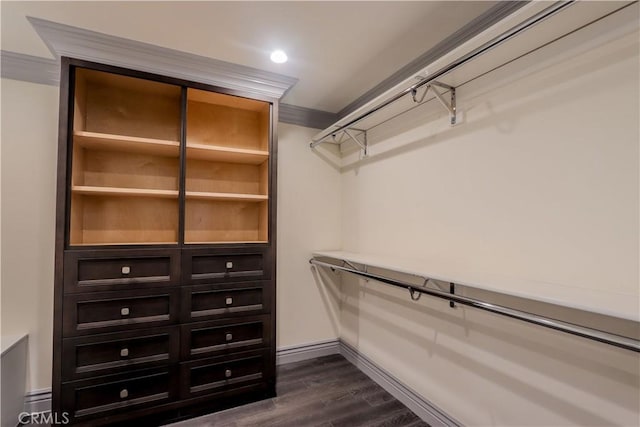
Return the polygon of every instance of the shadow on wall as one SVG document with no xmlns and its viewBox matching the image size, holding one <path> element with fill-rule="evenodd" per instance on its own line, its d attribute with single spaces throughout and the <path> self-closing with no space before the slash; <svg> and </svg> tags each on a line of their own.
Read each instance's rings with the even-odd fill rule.
<svg viewBox="0 0 640 427">
<path fill-rule="evenodd" d="M 331 275 L 322 269 L 315 268 L 314 266 L 310 266 L 311 272 L 322 299 L 322 301 L 327 313 L 329 313 L 329 319 L 336 336 L 340 337 L 340 319 L 342 307 L 341 286 L 340 275 Z"/>
<path fill-rule="evenodd" d="M 624 350 L 604 348 L 603 344 L 585 342 L 580 338 L 570 336 L 508 319 L 496 319 L 494 315 L 460 307 L 452 310 L 445 301 L 433 300 L 414 302 L 398 296 L 400 291 L 380 288 L 382 284 L 366 283 L 361 279 L 343 277 L 343 285 L 348 296 L 342 303 L 343 312 L 357 320 L 351 330 L 341 332 L 350 336 L 349 345 L 359 348 L 361 322 L 369 324 L 371 329 L 385 332 L 423 350 L 425 357 L 431 359 L 435 356 L 456 365 L 459 370 L 505 389 L 527 401 L 578 425 L 611 425 L 612 420 L 602 416 L 597 409 L 580 406 L 580 401 L 569 396 L 563 397 L 543 387 L 540 380 L 527 382 L 508 367 L 525 364 L 528 369 L 553 379 L 574 390 L 584 390 L 600 399 L 637 413 L 640 408 L 631 392 L 626 400 L 610 395 L 608 388 L 593 384 L 594 375 L 628 388 L 637 387 L 640 380 L 639 367 L 632 372 L 621 367 L 634 365 L 635 355 Z M 428 369 L 416 371 L 416 381 L 431 381 Z M 380 352 L 387 351 L 378 337 L 366 336 L 367 342 L 378 346 Z M 394 357 L 400 364 L 409 362 L 403 360 L 402 349 L 395 349 Z M 450 345 L 452 339 L 471 351 L 462 352 Z M 482 358 L 472 357 L 479 352 L 491 356 Z M 462 318 L 468 309 L 470 319 Z M 504 364 L 484 362 L 503 360 Z M 448 337 L 438 342 L 439 335 Z M 384 311 L 379 305 L 384 303 Z M 498 347 L 490 345 L 498 342 Z M 568 346 L 566 340 L 572 341 Z"/>
</svg>

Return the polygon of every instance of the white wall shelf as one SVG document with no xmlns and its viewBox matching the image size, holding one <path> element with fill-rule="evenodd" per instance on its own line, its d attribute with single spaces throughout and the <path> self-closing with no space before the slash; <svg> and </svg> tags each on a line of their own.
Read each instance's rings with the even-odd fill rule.
<svg viewBox="0 0 640 427">
<path fill-rule="evenodd" d="M 435 61 L 424 69 L 340 119 L 314 136 L 309 144 L 312 149 L 323 143 L 340 145 L 351 141 L 362 149 L 365 156 L 369 154 L 370 142 L 368 131 L 422 104 L 435 99 L 448 111 L 451 125 L 461 124 L 459 109 L 456 105 L 456 88 L 536 50 L 543 46 L 635 2 L 603 2 L 596 7 L 575 1 L 554 2 L 550 7 L 548 3 L 534 2 L 523 7 L 487 30 Z"/>
<path fill-rule="evenodd" d="M 416 301 L 424 294 L 450 301 L 452 307 L 457 303 L 535 324 L 634 351 L 640 353 L 640 340 L 547 317 L 529 312 L 460 295 L 454 292 L 455 286 L 460 285 L 524 299 L 541 302 L 638 322 L 639 312 L 637 295 L 625 295 L 564 285 L 512 279 L 483 273 L 467 271 L 459 267 L 443 267 L 435 263 L 421 260 L 360 254 L 340 251 L 319 251 L 313 253 L 313 258 L 309 261 L 312 265 L 329 268 L 333 270 L 342 271 L 397 287 L 407 289 L 411 298 Z M 387 275 L 371 272 L 371 268 L 415 276 L 423 280 L 422 284 L 418 285 L 393 278 Z M 448 282 L 451 286 L 450 293 L 427 285 L 431 281 Z M 334 261 L 328 263 L 326 258 Z"/>
</svg>

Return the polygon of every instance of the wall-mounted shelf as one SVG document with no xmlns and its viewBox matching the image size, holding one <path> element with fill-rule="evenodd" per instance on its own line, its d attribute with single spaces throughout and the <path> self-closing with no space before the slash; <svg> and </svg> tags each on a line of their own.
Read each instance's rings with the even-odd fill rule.
<svg viewBox="0 0 640 427">
<path fill-rule="evenodd" d="M 369 131 L 378 126 L 425 103 L 436 100 L 447 110 L 452 125 L 460 123 L 460 110 L 456 103 L 457 92 L 461 86 L 475 79 L 536 50 L 540 47 L 633 3 L 603 2 L 599 4 L 571 1 L 558 1 L 550 6 L 542 2 L 533 2 L 521 8 L 499 23 L 438 59 L 424 69 L 334 123 L 314 136 L 310 144 L 311 149 L 325 143 L 340 145 L 351 142 L 360 147 L 366 156 L 369 152 L 370 144 Z"/>
<path fill-rule="evenodd" d="M 406 289 L 413 300 L 418 300 L 424 294 L 487 311 L 602 342 L 630 350 L 640 352 L 640 340 L 539 315 L 461 295 L 452 291 L 456 285 L 493 292 L 500 294 L 584 311 L 636 322 L 640 321 L 640 316 L 637 295 L 625 295 L 549 283 L 518 281 L 495 275 L 482 274 L 475 272 L 466 272 L 458 266 L 454 267 L 443 267 L 435 263 L 417 260 L 361 254 L 339 251 L 319 251 L 313 253 L 311 264 L 353 274 L 389 285 Z M 397 279 L 383 273 L 373 272 L 372 269 L 405 274 L 420 278 L 421 285 Z M 447 291 L 428 285 L 431 280 L 451 284 L 451 290 Z"/>
</svg>

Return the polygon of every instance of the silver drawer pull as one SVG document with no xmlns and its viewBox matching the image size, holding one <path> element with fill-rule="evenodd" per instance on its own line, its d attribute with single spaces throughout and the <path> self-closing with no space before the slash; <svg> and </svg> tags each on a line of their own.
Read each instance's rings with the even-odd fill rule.
<svg viewBox="0 0 640 427">
<path fill-rule="evenodd" d="M 231 370 L 227 369 L 226 371 L 225 369 L 225 376 L 226 378 L 230 378 L 232 375 L 232 374 Z"/>
<path fill-rule="evenodd" d="M 120 356 L 123 357 L 127 357 L 129 356 L 129 352 L 128 348 L 124 348 L 120 350 Z"/>
<path fill-rule="evenodd" d="M 127 389 L 122 389 L 119 394 L 121 399 L 127 398 L 129 394 Z"/>
<path fill-rule="evenodd" d="M 226 341 L 230 341 L 234 338 L 233 337 L 231 333 L 227 333 L 226 336 Z"/>
<path fill-rule="evenodd" d="M 233 267 L 233 262 L 229 261 L 227 262 L 226 263 L 226 269 L 232 269 Z"/>
<path fill-rule="evenodd" d="M 226 305 L 232 305 L 233 303 L 233 298 L 231 297 L 227 297 L 225 301 L 226 303 Z"/>
<path fill-rule="evenodd" d="M 128 266 L 123 266 L 121 269 L 122 274 L 127 275 L 131 272 L 131 268 Z"/>
<path fill-rule="evenodd" d="M 130 313 L 130 311 L 128 307 L 125 307 L 121 308 L 120 312 L 122 316 L 128 316 Z"/>
</svg>

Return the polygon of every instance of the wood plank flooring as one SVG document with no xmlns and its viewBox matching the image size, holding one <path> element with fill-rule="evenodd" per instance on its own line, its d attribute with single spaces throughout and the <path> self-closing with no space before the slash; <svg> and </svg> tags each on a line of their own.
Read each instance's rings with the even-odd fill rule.
<svg viewBox="0 0 640 427">
<path fill-rule="evenodd" d="M 278 366 L 277 397 L 169 425 L 173 427 L 262 427 L 268 426 L 293 427 L 317 426 L 322 427 L 386 427 L 405 426 L 409 427 L 428 426 L 407 408 L 340 355 L 334 355 Z"/>
</svg>

